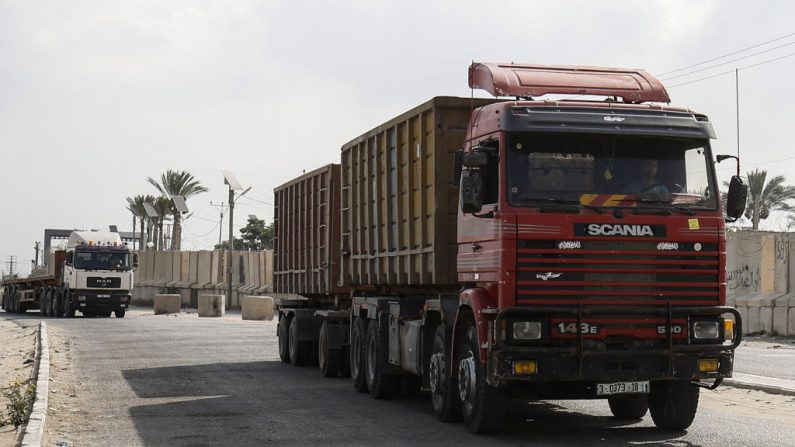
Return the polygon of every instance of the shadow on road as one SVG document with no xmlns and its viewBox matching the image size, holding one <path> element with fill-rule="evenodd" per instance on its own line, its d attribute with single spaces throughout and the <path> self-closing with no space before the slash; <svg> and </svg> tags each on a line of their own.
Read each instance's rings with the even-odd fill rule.
<svg viewBox="0 0 795 447">
<path fill-rule="evenodd" d="M 223 363 L 128 370 L 122 373 L 139 398 L 152 399 L 152 404 L 130 408 L 130 413 L 140 437 L 146 446 L 207 445 L 319 444 L 328 445 L 465 445 L 501 444 L 524 445 L 654 445 L 686 447 L 695 445 L 680 439 L 686 432 L 660 432 L 647 424 L 622 422 L 605 415 L 589 415 L 549 402 L 512 402 L 512 415 L 501 434 L 486 437 L 469 434 L 463 424 L 446 424 L 435 420 L 429 397 L 375 401 L 367 395 L 354 392 L 348 379 L 323 379 L 315 368 L 297 368 L 277 362 L 251 362 L 247 363 Z"/>
</svg>

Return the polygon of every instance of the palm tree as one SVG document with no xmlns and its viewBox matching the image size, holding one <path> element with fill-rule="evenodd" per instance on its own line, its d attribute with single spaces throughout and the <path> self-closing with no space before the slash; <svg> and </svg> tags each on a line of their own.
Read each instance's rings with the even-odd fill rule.
<svg viewBox="0 0 795 447">
<path fill-rule="evenodd" d="M 771 211 L 781 210 L 782 211 L 788 211 L 793 208 L 786 202 L 795 199 L 795 187 L 784 185 L 785 180 L 784 176 L 780 175 L 773 177 L 766 183 L 767 175 L 767 171 L 758 169 L 747 173 L 747 180 L 749 188 L 745 217 L 751 220 L 753 229 L 758 230 L 760 221 L 769 217 Z M 728 186 L 728 182 L 724 183 Z"/>
<path fill-rule="evenodd" d="M 169 197 L 177 195 L 183 196 L 186 201 L 190 197 L 203 192 L 208 192 L 207 188 L 201 185 L 199 181 L 194 178 L 193 175 L 186 171 L 174 171 L 169 169 L 162 174 L 159 182 L 151 177 L 147 178 L 147 181 L 154 186 L 162 194 Z M 170 200 L 170 205 L 171 209 L 170 214 L 174 215 L 174 223 L 172 229 L 172 249 L 179 250 L 181 243 L 181 215 Z"/>
<path fill-rule="evenodd" d="M 127 209 L 133 214 L 134 218 L 133 226 L 135 229 L 136 221 L 135 223 L 137 217 L 140 222 L 140 240 L 142 243 L 139 249 L 144 247 L 143 241 L 144 241 L 145 224 L 148 217 L 144 205 L 146 203 L 152 204 L 155 198 L 151 195 L 138 195 L 133 197 L 127 197 L 126 199 L 128 204 Z"/>
<path fill-rule="evenodd" d="M 164 242 L 165 242 L 164 238 L 163 227 L 164 220 L 168 215 L 172 213 L 173 207 L 173 203 L 171 199 L 165 196 L 161 196 L 154 199 L 153 206 L 158 215 L 156 224 L 155 243 L 155 250 L 165 250 Z"/>
</svg>

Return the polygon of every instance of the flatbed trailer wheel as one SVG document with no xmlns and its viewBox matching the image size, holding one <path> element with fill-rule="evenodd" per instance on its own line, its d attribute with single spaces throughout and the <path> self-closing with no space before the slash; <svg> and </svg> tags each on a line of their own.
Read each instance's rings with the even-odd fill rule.
<svg viewBox="0 0 795 447">
<path fill-rule="evenodd" d="M 400 376 L 393 374 L 389 372 L 387 332 L 382 328 L 378 320 L 374 320 L 369 323 L 366 342 L 366 376 L 367 386 L 371 396 L 377 399 L 393 397 L 397 393 Z"/>
<path fill-rule="evenodd" d="M 451 351 L 448 342 L 448 331 L 443 323 L 437 326 L 434 335 L 429 374 L 432 400 L 434 412 L 439 420 L 446 422 L 457 421 L 461 419 L 461 402 L 458 394 L 457 375 L 451 373 L 449 368 Z"/>
<path fill-rule="evenodd" d="M 700 387 L 696 386 L 685 380 L 677 380 L 673 381 L 660 381 L 652 382 L 648 400 L 651 417 L 658 428 L 666 430 L 683 430 L 688 428 L 693 422 L 698 406 Z"/>
<path fill-rule="evenodd" d="M 614 417 L 618 419 L 633 420 L 642 419 L 647 412 L 649 407 L 647 396 L 643 394 L 639 394 L 637 395 L 632 395 L 609 397 L 608 400 L 609 407 Z"/>
<path fill-rule="evenodd" d="M 329 337 L 328 330 L 328 324 L 324 321 L 320 330 L 318 342 L 318 361 L 320 370 L 323 377 L 334 377 L 338 376 L 340 371 L 341 355 L 340 350 L 330 350 L 328 341 Z"/>
<path fill-rule="evenodd" d="M 350 373 L 355 390 L 363 393 L 368 391 L 365 369 L 366 369 L 366 341 L 366 335 L 368 331 L 369 320 L 355 316 L 351 325 L 350 356 Z"/>
<path fill-rule="evenodd" d="M 480 361 L 480 351 L 478 335 L 474 323 L 469 322 L 464 338 L 459 342 L 458 369 L 458 386 L 462 409 L 462 416 L 470 431 L 477 434 L 492 432 L 499 428 L 506 416 L 507 398 L 504 389 L 492 387 L 486 381 L 486 366 Z"/>
<path fill-rule="evenodd" d="M 277 331 L 278 344 L 279 356 L 282 363 L 290 363 L 289 340 L 289 327 L 291 318 L 287 315 L 280 315 Z"/>
<path fill-rule="evenodd" d="M 63 316 L 63 291 L 60 289 L 58 289 L 55 294 L 55 298 L 53 301 L 53 317 L 59 318 Z"/>
<path fill-rule="evenodd" d="M 291 363 L 295 366 L 302 366 L 310 364 L 312 351 L 312 342 L 303 342 L 298 339 L 298 319 L 294 315 L 289 326 L 289 350 Z"/>
</svg>

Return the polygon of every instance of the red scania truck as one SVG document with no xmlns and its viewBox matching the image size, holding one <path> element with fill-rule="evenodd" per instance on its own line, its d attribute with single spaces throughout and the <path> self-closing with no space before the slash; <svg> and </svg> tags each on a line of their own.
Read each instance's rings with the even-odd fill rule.
<svg viewBox="0 0 795 447">
<path fill-rule="evenodd" d="M 488 91 L 495 99 L 437 97 L 342 145 L 341 162 L 315 170 L 275 189 L 274 291 L 287 297 L 278 304 L 280 358 L 295 365 L 318 363 L 324 376 L 351 376 L 355 389 L 382 398 L 430 390 L 434 411 L 443 422 L 463 419 L 473 433 L 492 431 L 505 419 L 506 399 L 605 399 L 616 418 L 639 419 L 649 411 L 657 428 L 685 429 L 694 421 L 700 388 L 714 388 L 732 374 L 734 350 L 741 341 L 739 313 L 726 305 L 725 220 L 741 216 L 747 188 L 739 177 L 733 177 L 725 205 L 721 203 L 714 165 L 727 157 L 713 155 L 709 141 L 716 137 L 707 116 L 672 105 L 663 84 L 643 70 L 584 67 L 475 63 L 469 69 L 469 87 Z M 547 95 L 578 95 L 571 99 L 553 99 Z"/>
</svg>

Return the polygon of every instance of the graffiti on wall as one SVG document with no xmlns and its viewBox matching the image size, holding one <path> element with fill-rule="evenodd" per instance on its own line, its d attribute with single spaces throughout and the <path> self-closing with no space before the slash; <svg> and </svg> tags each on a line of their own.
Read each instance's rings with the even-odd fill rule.
<svg viewBox="0 0 795 447">
<path fill-rule="evenodd" d="M 789 251 L 789 240 L 784 240 L 780 238 L 776 240 L 775 247 L 775 253 L 776 259 L 781 260 L 787 260 Z"/>
<path fill-rule="evenodd" d="M 729 290 L 744 289 L 751 289 L 755 292 L 759 292 L 760 280 L 760 269 L 758 266 L 753 268 L 746 264 L 738 268 L 727 272 L 727 285 Z"/>
</svg>

